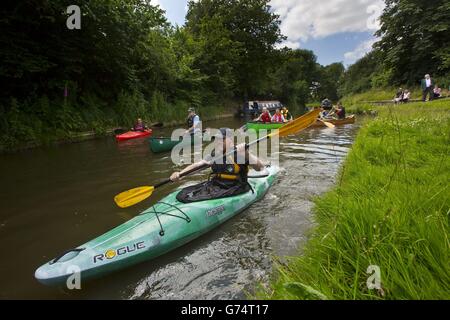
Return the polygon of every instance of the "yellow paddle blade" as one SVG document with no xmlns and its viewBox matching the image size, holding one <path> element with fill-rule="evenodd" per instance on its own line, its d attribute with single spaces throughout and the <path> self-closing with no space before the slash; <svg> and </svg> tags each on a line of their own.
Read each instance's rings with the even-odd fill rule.
<svg viewBox="0 0 450 320">
<path fill-rule="evenodd" d="M 270 135 L 274 135 L 278 134 L 281 137 L 285 137 L 287 136 L 296 134 L 312 125 L 316 122 L 319 115 L 321 111 L 318 109 L 316 109 L 298 118 L 282 127 L 277 131 Z"/>
<path fill-rule="evenodd" d="M 151 196 L 155 188 L 152 186 L 144 186 L 146 187 L 141 187 L 129 190 L 118 195 L 114 198 L 115 201 L 117 205 L 121 208 L 127 208 L 132 206 L 146 199 Z"/>
</svg>

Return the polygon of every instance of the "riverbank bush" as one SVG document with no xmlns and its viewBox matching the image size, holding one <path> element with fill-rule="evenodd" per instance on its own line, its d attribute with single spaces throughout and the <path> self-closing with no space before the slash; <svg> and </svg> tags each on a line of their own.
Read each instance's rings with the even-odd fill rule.
<svg viewBox="0 0 450 320">
<path fill-rule="evenodd" d="M 315 200 L 316 205 L 314 218 L 317 225 L 299 256 L 288 258 L 288 263 L 276 263 L 276 274 L 267 288 L 260 288 L 256 297 L 266 299 L 450 299 L 449 228 L 450 200 L 449 196 L 450 166 L 450 104 L 444 100 L 429 103 L 413 103 L 404 105 L 376 107 L 380 116 L 366 123 L 360 132 L 350 153 L 341 170 L 337 186 L 331 191 Z M 369 266 L 380 267 L 381 285 L 379 289 L 369 290 L 367 284 L 369 276 L 367 272 Z"/>
<path fill-rule="evenodd" d="M 182 101 L 168 103 L 162 95 L 157 93 L 148 102 L 139 91 L 133 93 L 120 93 L 116 103 L 111 105 L 95 96 L 82 97 L 75 103 L 70 100 L 61 99 L 52 101 L 45 96 L 33 101 L 19 101 L 13 98 L 7 106 L 0 106 L 0 110 L 6 110 L 0 120 L 0 152 L 12 151 L 25 147 L 47 145 L 64 140 L 71 140 L 84 132 L 94 132 L 99 135 L 104 135 L 110 129 L 119 127 L 130 128 L 139 116 L 148 124 L 161 123 L 168 125 L 179 123 L 184 123 L 190 105 Z M 224 114 L 235 113 L 237 104 L 232 101 L 225 101 L 219 106 L 213 104 L 197 108 L 199 114 L 206 120 Z"/>
</svg>

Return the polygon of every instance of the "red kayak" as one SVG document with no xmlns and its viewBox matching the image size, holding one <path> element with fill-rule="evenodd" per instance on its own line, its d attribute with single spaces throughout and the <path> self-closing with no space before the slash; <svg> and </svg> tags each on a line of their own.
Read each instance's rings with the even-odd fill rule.
<svg viewBox="0 0 450 320">
<path fill-rule="evenodd" d="M 119 141 L 123 141 L 140 138 L 146 137 L 151 135 L 152 134 L 152 130 L 150 129 L 142 132 L 140 131 L 132 131 L 124 133 L 125 134 L 116 135 L 116 140 Z"/>
</svg>

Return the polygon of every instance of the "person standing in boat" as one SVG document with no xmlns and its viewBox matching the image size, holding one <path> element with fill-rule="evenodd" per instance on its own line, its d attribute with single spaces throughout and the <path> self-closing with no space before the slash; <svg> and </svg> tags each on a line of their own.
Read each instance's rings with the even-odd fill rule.
<svg viewBox="0 0 450 320">
<path fill-rule="evenodd" d="M 280 110 L 281 109 L 276 109 L 276 111 L 271 120 L 271 122 L 276 123 L 282 123 L 286 122 L 286 121 Z"/>
<path fill-rule="evenodd" d="M 192 164 L 180 172 L 174 172 L 169 179 L 175 182 L 179 181 L 182 174 L 188 171 L 205 166 L 210 166 L 212 171 L 210 177 L 207 181 L 194 186 L 188 187 L 180 191 L 177 196 L 177 200 L 184 203 L 189 203 L 207 200 L 229 197 L 252 191 L 248 181 L 248 174 L 250 167 L 257 171 L 263 171 L 265 167 L 261 160 L 257 157 L 249 152 L 245 144 L 238 145 L 233 156 L 227 156 L 225 155 L 234 149 L 233 136 L 231 129 L 226 128 L 222 128 L 219 135 L 215 137 L 215 150 L 220 150 L 222 156 L 217 159 L 217 155 L 214 152 L 203 160 L 197 163 Z"/>
<path fill-rule="evenodd" d="M 196 113 L 194 108 L 189 108 L 188 111 L 187 125 L 188 129 L 186 132 L 186 134 L 190 134 L 192 135 L 200 132 L 201 121 L 199 116 Z"/>
</svg>

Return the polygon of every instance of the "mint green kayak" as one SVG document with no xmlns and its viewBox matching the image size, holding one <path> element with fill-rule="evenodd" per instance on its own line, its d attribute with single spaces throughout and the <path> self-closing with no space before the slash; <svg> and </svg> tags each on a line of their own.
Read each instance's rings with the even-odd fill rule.
<svg viewBox="0 0 450 320">
<path fill-rule="evenodd" d="M 66 283 L 67 278 L 75 272 L 80 272 L 82 282 L 87 279 L 97 278 L 114 271 L 132 266 L 141 262 L 155 258 L 179 247 L 217 227 L 244 210 L 263 197 L 275 180 L 279 169 L 275 167 L 268 167 L 266 172 L 260 173 L 252 171 L 249 178 L 249 182 L 253 190 L 241 195 L 221 199 L 217 199 L 187 204 L 179 202 L 176 197 L 179 190 L 169 195 L 134 218 L 97 238 L 65 253 L 38 268 L 35 273 L 35 278 L 40 282 L 46 285 L 61 285 Z"/>
</svg>

